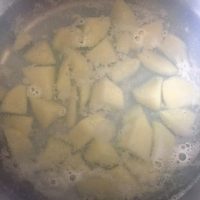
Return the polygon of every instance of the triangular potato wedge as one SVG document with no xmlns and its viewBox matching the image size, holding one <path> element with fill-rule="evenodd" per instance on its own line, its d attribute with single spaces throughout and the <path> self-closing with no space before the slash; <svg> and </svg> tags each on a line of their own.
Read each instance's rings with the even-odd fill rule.
<svg viewBox="0 0 200 200">
<path fill-rule="evenodd" d="M 56 61 L 54 57 L 53 53 L 49 45 L 46 41 L 42 41 L 35 43 L 32 48 L 27 51 L 24 56 L 25 59 L 29 62 L 33 64 L 42 65 L 53 65 L 57 62 Z"/>
<path fill-rule="evenodd" d="M 42 97 L 49 100 L 52 99 L 53 95 L 53 89 L 55 81 L 55 68 L 50 66 L 40 67 L 31 67 L 24 68 L 23 71 L 24 76 L 32 87 L 34 87 L 38 88 L 39 92 L 41 93 L 41 97 Z M 35 95 L 34 90 L 31 94 L 31 91 L 29 91 L 29 95 L 30 97 L 34 97 Z"/>
<path fill-rule="evenodd" d="M 177 69 L 172 63 L 162 56 L 152 51 L 150 51 L 145 50 L 138 56 L 144 66 L 148 69 L 158 74 L 162 75 L 169 76 L 177 74 L 178 70 Z"/>
<path fill-rule="evenodd" d="M 26 114 L 27 110 L 27 100 L 26 87 L 23 85 L 17 85 L 9 91 L 8 92 L 4 98 L 1 105 L 1 112 L 4 112 L 16 114 Z"/>
<path fill-rule="evenodd" d="M 185 137 L 191 136 L 194 134 L 193 129 L 196 117 L 195 113 L 191 111 L 188 109 L 172 109 L 168 110 L 165 110 L 160 112 L 160 116 L 163 122 L 169 129 L 173 131 L 174 134 Z"/>
<path fill-rule="evenodd" d="M 161 105 L 161 92 L 163 80 L 161 77 L 157 77 L 151 79 L 145 83 L 139 86 L 133 90 L 133 94 L 137 102 L 145 106 L 150 109 L 155 110 L 159 110 Z"/>
<path fill-rule="evenodd" d="M 195 88 L 192 84 L 180 77 L 171 77 L 163 82 L 163 98 L 164 102 L 168 108 L 175 108 L 198 104 L 199 106 L 200 98 L 199 90 Z"/>
<path fill-rule="evenodd" d="M 32 39 L 31 35 L 27 32 L 20 32 L 17 36 L 13 47 L 15 51 L 18 51 L 22 49 L 31 43 Z"/>
<path fill-rule="evenodd" d="M 31 105 L 33 113 L 35 116 L 35 117 L 42 127 L 45 128 L 49 127 L 54 121 L 60 117 L 62 117 L 66 114 L 66 110 L 63 106 L 52 101 L 44 100 L 45 99 L 34 98 L 30 98 Z"/>
</svg>

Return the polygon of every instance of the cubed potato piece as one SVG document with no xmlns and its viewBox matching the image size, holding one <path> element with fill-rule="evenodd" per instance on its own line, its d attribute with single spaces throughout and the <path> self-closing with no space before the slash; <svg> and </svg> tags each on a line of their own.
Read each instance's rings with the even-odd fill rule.
<svg viewBox="0 0 200 200">
<path fill-rule="evenodd" d="M 138 106 L 137 106 L 131 110 L 127 115 L 129 115 L 130 116 L 123 120 L 125 121 L 123 122 L 129 122 L 127 124 L 125 123 L 124 124 L 123 128 L 120 135 L 118 137 L 118 146 L 122 149 L 126 150 L 132 154 L 142 159 L 146 160 L 150 160 L 151 148 L 152 148 L 153 132 L 148 120 L 142 108 Z"/>
<path fill-rule="evenodd" d="M 111 22 L 109 17 L 88 17 L 90 18 L 86 18 L 83 29 L 83 43 L 82 47 L 92 47 L 98 44 L 101 40 L 105 38 L 110 27 Z"/>
<path fill-rule="evenodd" d="M 62 101 L 62 102 L 66 102 L 70 97 L 71 93 L 71 85 L 70 70 L 69 72 L 70 67 L 68 61 L 69 60 L 65 58 L 61 66 L 60 67 L 58 74 L 57 80 L 56 87 L 58 94 L 58 99 Z"/>
<path fill-rule="evenodd" d="M 90 166 L 95 167 L 99 166 L 105 168 L 112 168 L 118 165 L 119 163 L 119 157 L 115 150 L 111 144 L 112 143 L 105 142 L 98 140 L 93 140 L 88 146 L 83 155 L 85 160 L 87 161 Z"/>
<path fill-rule="evenodd" d="M 92 90 L 92 93 L 89 106 L 91 110 L 98 110 L 102 109 L 111 110 L 119 110 L 123 109 L 124 105 L 124 98 L 122 90 L 116 85 L 108 79 L 106 77 L 105 79 L 98 81 L 94 86 Z"/>
<path fill-rule="evenodd" d="M 31 43 L 32 39 L 31 35 L 27 32 L 20 32 L 17 36 L 13 47 L 15 51 L 18 51 L 24 48 Z"/>
<path fill-rule="evenodd" d="M 115 29 L 117 29 L 117 31 L 129 31 L 134 32 L 134 31 L 137 26 L 136 18 L 134 14 L 128 4 L 123 0 L 116 0 L 116 1 L 113 6 L 111 16 L 111 21 Z"/>
<path fill-rule="evenodd" d="M 31 142 L 28 136 L 27 134 L 27 136 L 17 130 L 8 128 L 9 129 L 5 129 L 4 131 L 6 138 L 8 146 L 14 159 L 18 162 L 22 161 L 20 160 L 28 159 L 33 153 L 33 147 Z"/>
<path fill-rule="evenodd" d="M 161 167 L 163 167 L 168 164 L 169 164 L 169 161 L 172 156 L 172 153 L 175 147 L 176 143 L 174 135 L 161 123 L 156 121 L 153 122 L 154 137 L 153 141 L 152 158 L 153 162 L 157 162 L 161 164 Z"/>
<path fill-rule="evenodd" d="M 48 141 L 46 146 L 44 150 L 40 153 L 37 159 L 37 164 L 40 170 L 43 169 L 49 169 L 53 167 L 57 166 L 66 160 L 71 153 L 71 151 L 70 146 L 67 145 L 62 141 L 56 138 L 52 137 L 48 140 Z"/>
<path fill-rule="evenodd" d="M 66 111 L 65 107 L 59 104 L 52 101 L 44 100 L 45 99 L 34 98 L 30 98 L 30 99 L 33 115 L 34 113 L 35 117 L 42 127 L 45 128 L 49 127 L 55 120 L 61 117 L 65 116 L 66 112 Z"/>
<path fill-rule="evenodd" d="M 177 69 L 172 63 L 162 56 L 152 51 L 150 51 L 145 50 L 138 56 L 140 60 L 145 67 L 151 71 L 152 71 L 158 74 L 166 76 L 171 76 L 177 74 L 178 70 Z"/>
<path fill-rule="evenodd" d="M 132 76 L 138 71 L 140 64 L 140 63 L 138 59 L 128 59 L 117 63 L 114 67 L 112 67 L 108 75 L 114 82 L 120 82 Z"/>
<path fill-rule="evenodd" d="M 16 130 L 20 132 L 26 136 L 28 136 L 30 133 L 32 129 L 33 119 L 32 117 L 28 116 L 13 115 L 9 115 L 7 116 L 3 116 L 0 120 L 2 124 L 5 128 L 10 128 Z"/>
<path fill-rule="evenodd" d="M 40 67 L 35 67 L 31 66 L 23 69 L 23 73 L 25 77 L 28 81 L 31 86 L 30 90 L 28 91 L 28 95 L 31 97 L 37 97 L 39 92 L 40 93 L 39 96 L 49 100 L 52 99 L 53 95 L 53 91 L 55 80 L 55 68 L 50 66 Z M 34 91 L 34 87 L 38 88 L 38 93 L 36 88 Z"/>
<path fill-rule="evenodd" d="M 2 102 L 1 107 L 1 112 L 4 112 L 16 114 L 26 114 L 27 110 L 27 102 L 26 87 L 23 85 L 17 85 L 9 91 L 7 93 L 5 97 Z"/>
<path fill-rule="evenodd" d="M 186 137 L 192 136 L 194 134 L 193 129 L 196 118 L 196 116 L 194 112 L 193 112 L 188 109 L 184 108 L 185 109 L 175 109 L 165 110 L 160 112 L 160 116 L 163 122 L 169 129 L 173 131 L 173 133 L 179 136 Z"/>
<path fill-rule="evenodd" d="M 53 65 L 57 62 L 56 61 L 54 57 L 53 53 L 49 45 L 46 41 L 42 41 L 35 43 L 32 48 L 27 51 L 24 56 L 25 59 L 29 62 L 33 64 L 42 65 Z"/>
<path fill-rule="evenodd" d="M 82 31 L 78 28 L 71 26 L 66 26 L 68 27 L 63 27 L 57 30 L 53 40 L 53 47 L 57 50 L 61 52 L 64 52 L 66 48 L 78 48 L 82 46 L 83 39 L 83 35 Z"/>
<path fill-rule="evenodd" d="M 137 102 L 145 106 L 150 109 L 155 110 L 159 110 L 161 105 L 161 100 L 162 94 L 161 96 L 162 88 L 163 78 L 159 77 L 156 77 L 149 80 L 141 85 L 137 87 L 133 90 L 133 95 Z"/>
<path fill-rule="evenodd" d="M 164 40 L 164 41 L 161 42 L 159 48 L 172 62 L 176 63 L 186 61 L 186 62 L 188 61 L 187 50 L 186 44 L 179 38 L 176 36 L 172 34 L 168 34 Z"/>
<path fill-rule="evenodd" d="M 107 65 L 114 63 L 117 61 L 117 56 L 112 45 L 108 39 L 107 38 L 102 41 L 95 47 L 86 54 L 86 56 L 89 60 L 94 66 Z"/>
<path fill-rule="evenodd" d="M 5 87 L 1 86 L 0 87 L 0 103 L 2 101 L 5 96 L 7 92 L 7 89 Z"/>
<path fill-rule="evenodd" d="M 163 98 L 165 105 L 169 108 L 174 108 L 183 107 L 191 105 L 199 104 L 200 100 L 200 97 L 199 92 L 192 84 L 180 77 L 171 77 L 163 82 Z"/>
</svg>

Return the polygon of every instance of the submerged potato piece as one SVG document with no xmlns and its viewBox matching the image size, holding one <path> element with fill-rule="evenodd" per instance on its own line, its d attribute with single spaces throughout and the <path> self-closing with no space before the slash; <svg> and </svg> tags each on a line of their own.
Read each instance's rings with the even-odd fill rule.
<svg viewBox="0 0 200 200">
<path fill-rule="evenodd" d="M 7 93 L 4 99 L 3 99 L 0 109 L 1 107 L 1 112 L 4 112 L 16 114 L 26 114 L 27 110 L 27 104 L 26 87 L 23 85 L 17 85 L 9 91 Z"/>
<path fill-rule="evenodd" d="M 110 27 L 110 18 L 108 17 L 88 17 L 90 18 L 86 18 L 86 20 L 84 24 L 83 31 L 83 43 L 82 47 L 92 47 L 98 44 L 106 35 Z"/>
<path fill-rule="evenodd" d="M 188 61 L 187 50 L 186 44 L 179 38 L 176 36 L 172 34 L 168 34 L 164 40 L 164 41 L 161 42 L 159 48 L 170 60 L 176 63 L 181 61 Z M 174 48 L 171 48 L 172 47 Z"/>
<path fill-rule="evenodd" d="M 169 110 L 165 110 L 160 112 L 160 116 L 163 122 L 169 129 L 173 131 L 174 134 L 185 137 L 192 136 L 194 132 L 192 131 L 195 121 L 196 117 L 195 113 L 191 111 L 188 109 L 171 109 Z"/>
<path fill-rule="evenodd" d="M 136 18 L 130 7 L 126 4 L 124 0 L 116 0 L 113 6 L 111 16 L 111 21 L 114 26 L 115 29 L 117 29 L 117 31 L 134 31 L 137 25 Z"/>
<path fill-rule="evenodd" d="M 112 168 L 117 165 L 118 165 L 119 161 L 119 157 L 115 150 L 111 144 L 112 143 L 105 142 L 98 140 L 93 140 L 88 146 L 83 155 L 85 160 L 92 166 L 99 166 L 105 168 Z"/>
<path fill-rule="evenodd" d="M 123 81 L 123 80 L 132 76 L 136 73 L 139 68 L 140 63 L 138 59 L 127 59 L 127 60 L 119 62 L 113 67 L 111 69 L 108 75 L 113 81 L 118 82 Z"/>
<path fill-rule="evenodd" d="M 105 79 L 98 81 L 94 86 L 92 92 L 92 94 L 89 106 L 91 110 L 99 110 L 103 108 L 110 110 L 118 110 L 123 109 L 124 105 L 124 98 L 122 90 L 116 85 L 109 80 L 110 79 L 105 78 Z"/>
<path fill-rule="evenodd" d="M 116 62 L 117 61 L 117 57 L 112 45 L 107 38 L 106 38 L 95 47 L 86 54 L 86 56 L 94 66 L 104 65 L 108 65 Z"/>
<path fill-rule="evenodd" d="M 33 64 L 44 65 L 53 65 L 57 62 L 56 61 L 54 57 L 53 53 L 49 45 L 46 41 L 42 41 L 35 43 L 32 48 L 27 51 L 24 56 L 25 59 L 29 62 Z"/>
<path fill-rule="evenodd" d="M 53 90 L 55 79 L 55 68 L 50 66 L 40 67 L 32 67 L 32 66 L 23 69 L 23 73 L 25 77 L 28 81 L 31 86 L 38 88 L 41 93 L 41 95 L 40 96 L 44 98 L 49 100 L 52 99 L 53 94 Z M 38 96 L 33 92 L 29 91 L 29 96 L 31 97 L 33 97 Z"/>
<path fill-rule="evenodd" d="M 31 35 L 29 33 L 25 32 L 20 32 L 17 36 L 13 47 L 15 51 L 18 51 L 22 49 L 31 43 L 32 39 Z"/>
<path fill-rule="evenodd" d="M 65 107 L 52 101 L 44 100 L 45 99 L 34 98 L 30 98 L 31 105 L 33 113 L 34 113 L 35 117 L 43 128 L 46 128 L 51 124 L 57 119 L 60 117 L 62 117 L 66 114 L 66 110 Z"/>
<path fill-rule="evenodd" d="M 1 86 L 0 87 L 0 103 L 2 101 L 5 96 L 7 92 L 7 89 L 5 87 Z"/>
<path fill-rule="evenodd" d="M 175 145 L 176 144 L 174 135 L 164 126 L 159 122 L 155 122 L 157 121 L 153 122 L 154 138 L 153 142 L 152 159 L 154 162 L 158 162 L 161 163 L 162 168 L 164 166 L 162 165 L 168 164 L 169 161 L 172 155 Z"/>
<path fill-rule="evenodd" d="M 169 76 L 177 74 L 178 70 L 177 69 L 172 63 L 162 56 L 158 54 L 151 51 L 144 50 L 139 56 L 139 58 L 144 66 L 148 69 L 152 71 L 161 75 Z"/>
<path fill-rule="evenodd" d="M 56 87 L 58 94 L 58 99 L 62 101 L 62 102 L 66 102 L 66 100 L 68 100 L 71 94 L 71 84 L 70 73 L 69 68 L 70 68 L 68 63 L 68 59 L 64 59 L 64 60 L 61 66 L 60 67 L 58 74 L 57 80 Z"/>
<path fill-rule="evenodd" d="M 67 145 L 62 141 L 58 139 L 54 138 L 50 138 L 47 143 L 46 147 L 45 148 L 40 154 L 37 159 L 37 163 L 40 169 L 46 169 L 54 167 L 57 165 L 58 165 L 66 160 L 70 153 L 70 147 Z"/>
<path fill-rule="evenodd" d="M 200 96 L 198 91 L 192 84 L 180 77 L 176 77 L 176 76 L 168 79 L 163 82 L 163 96 L 164 102 L 168 108 L 175 108 L 187 106 L 192 105 L 199 104 L 200 100 Z"/>
<path fill-rule="evenodd" d="M 155 110 L 159 110 L 161 105 L 161 92 L 163 80 L 161 77 L 155 77 L 144 83 L 133 90 L 133 95 L 138 103 L 139 103 L 145 106 L 150 109 Z"/>
<path fill-rule="evenodd" d="M 146 116 L 143 110 L 140 106 L 136 106 L 130 111 L 129 112 L 125 118 L 123 124 L 123 128 L 118 138 L 118 146 L 123 149 L 140 158 L 145 160 L 149 160 L 152 146 L 152 139 L 153 135 L 151 125 L 150 125 Z"/>
<path fill-rule="evenodd" d="M 65 27 L 58 29 L 53 40 L 53 47 L 57 50 L 63 52 L 64 52 L 66 48 L 77 48 L 82 46 L 83 37 L 82 35 L 82 31 L 78 28 L 72 26 L 69 26 Z"/>
</svg>

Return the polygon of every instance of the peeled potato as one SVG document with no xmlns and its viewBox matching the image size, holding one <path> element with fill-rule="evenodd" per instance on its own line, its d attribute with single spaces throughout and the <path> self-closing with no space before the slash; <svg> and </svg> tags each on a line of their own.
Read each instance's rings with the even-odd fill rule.
<svg viewBox="0 0 200 200">
<path fill-rule="evenodd" d="M 159 122 L 155 122 L 157 121 L 153 122 L 154 138 L 153 142 L 152 159 L 155 162 L 160 162 L 163 164 L 167 164 L 172 155 L 175 145 L 176 144 L 174 135 L 164 126 Z"/>
<path fill-rule="evenodd" d="M 107 65 L 114 63 L 117 61 L 117 57 L 112 45 L 107 38 L 106 38 L 91 50 L 86 54 L 86 56 L 94 66 Z"/>
<path fill-rule="evenodd" d="M 24 56 L 25 59 L 29 62 L 33 64 L 44 65 L 53 65 L 57 62 L 56 61 L 54 57 L 53 53 L 49 45 L 46 41 L 40 41 L 33 45 L 33 47 L 26 52 Z"/>
<path fill-rule="evenodd" d="M 143 84 L 139 86 L 133 90 L 133 95 L 138 103 L 139 103 L 145 106 L 150 109 L 155 110 L 159 110 L 161 105 L 161 92 L 163 80 L 161 77 L 155 77 L 157 78 L 153 78 Z"/>
<path fill-rule="evenodd" d="M 2 101 L 5 96 L 7 92 L 7 89 L 5 87 L 1 86 L 0 87 L 0 103 Z"/>
<path fill-rule="evenodd" d="M 84 159 L 92 166 L 99 166 L 105 168 L 112 168 L 117 165 L 118 165 L 119 161 L 119 157 L 115 150 L 112 146 L 111 143 L 103 142 L 98 140 L 94 140 L 89 144 L 87 148 L 84 152 Z"/>
<path fill-rule="evenodd" d="M 140 158 L 145 160 L 149 160 L 150 158 L 151 151 L 152 145 L 152 139 L 153 135 L 151 125 L 150 125 L 146 116 L 142 108 L 138 106 L 137 106 L 129 112 L 132 112 L 127 114 L 130 115 L 124 120 L 122 132 L 119 136 L 118 139 L 118 146 L 123 149 Z"/>
<path fill-rule="evenodd" d="M 162 56 L 158 54 L 151 51 L 148 51 L 144 50 L 139 56 L 139 58 L 144 66 L 148 69 L 158 74 L 162 75 L 169 76 L 177 74 L 178 70 L 177 69 L 172 63 Z"/>
<path fill-rule="evenodd" d="M 99 110 L 103 108 L 110 110 L 118 110 L 123 109 L 124 105 L 124 98 L 122 90 L 116 85 L 109 80 L 110 79 L 105 78 L 105 79 L 98 81 L 94 86 L 92 90 L 92 94 L 89 106 L 91 110 Z"/>
<path fill-rule="evenodd" d="M 125 79 L 130 77 L 132 76 L 138 71 L 140 63 L 138 59 L 127 59 L 127 60 L 119 62 L 113 67 L 111 69 L 108 75 L 113 81 L 118 82 L 125 80 Z"/>
<path fill-rule="evenodd" d="M 66 114 L 66 110 L 63 106 L 52 101 L 44 100 L 45 99 L 34 98 L 30 98 L 31 105 L 33 113 L 35 116 L 35 117 L 43 128 L 46 128 L 50 126 L 54 121 L 60 117 L 62 117 Z"/>
<path fill-rule="evenodd" d="M 28 81 L 31 86 L 38 88 L 41 93 L 41 95 L 40 96 L 44 98 L 49 100 L 52 99 L 53 95 L 53 90 L 55 79 L 55 68 L 50 66 L 40 67 L 32 67 L 32 66 L 23 69 L 23 73 L 25 77 Z M 38 96 L 33 92 L 32 94 L 30 90 L 29 93 L 30 97 L 34 97 L 35 95 Z"/>
<path fill-rule="evenodd" d="M 175 108 L 187 106 L 195 104 L 199 104 L 200 96 L 198 91 L 192 84 L 180 77 L 173 77 L 168 79 L 163 82 L 163 98 L 165 103 L 168 108 Z"/>
<path fill-rule="evenodd" d="M 22 85 L 17 85 L 9 91 L 8 92 L 2 102 L 1 107 L 1 111 L 4 112 L 18 114 L 26 114 L 27 110 L 27 100 L 26 91 L 26 87 Z"/>
<path fill-rule="evenodd" d="M 15 51 L 21 50 L 22 49 L 31 43 L 32 39 L 31 35 L 29 33 L 25 32 L 21 32 L 17 35 L 14 45 L 14 47 L 13 47 Z"/>
<path fill-rule="evenodd" d="M 160 112 L 160 116 L 163 122 L 169 129 L 173 131 L 176 135 L 185 137 L 192 136 L 193 132 L 193 129 L 192 131 L 195 121 L 196 117 L 195 113 L 194 113 L 188 109 L 172 109 L 168 110 L 165 110 Z"/>
<path fill-rule="evenodd" d="M 84 24 L 83 31 L 83 43 L 82 47 L 92 47 L 98 44 L 106 35 L 110 27 L 110 21 L 109 17 L 89 17 L 91 18 L 86 18 L 86 20 Z"/>
</svg>

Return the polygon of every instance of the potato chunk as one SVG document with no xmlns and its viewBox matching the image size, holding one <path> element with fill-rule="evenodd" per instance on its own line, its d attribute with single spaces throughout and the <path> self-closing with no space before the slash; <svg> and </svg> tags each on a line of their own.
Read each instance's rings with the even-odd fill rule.
<svg viewBox="0 0 200 200">
<path fill-rule="evenodd" d="M 25 59 L 29 62 L 33 64 L 42 65 L 53 65 L 57 62 L 56 61 L 54 57 L 53 53 L 49 45 L 46 41 L 42 41 L 35 43 L 32 48 L 27 51 L 24 56 Z"/>
<path fill-rule="evenodd" d="M 151 126 L 148 121 L 148 120 L 143 110 L 140 106 L 136 106 L 130 111 L 129 112 L 125 118 L 123 124 L 123 128 L 118 138 L 118 146 L 123 149 L 126 150 L 132 154 L 133 154 L 140 158 L 145 160 L 149 160 L 152 146 L 152 139 L 153 135 Z"/>
<path fill-rule="evenodd" d="M 50 66 L 40 67 L 32 67 L 32 66 L 23 69 L 23 73 L 25 77 L 28 81 L 31 86 L 31 88 L 34 87 L 38 88 L 38 93 L 42 93 L 40 94 L 38 94 L 39 96 L 49 100 L 52 99 L 53 95 L 53 90 L 55 79 L 55 68 Z M 37 96 L 38 95 L 34 93 L 34 91 L 29 91 L 28 93 L 30 97 L 34 97 Z"/>
<path fill-rule="evenodd" d="M 86 54 L 86 56 L 94 66 L 107 65 L 114 63 L 117 61 L 117 57 L 112 45 L 107 38 L 106 38 L 95 47 Z"/>
<path fill-rule="evenodd" d="M 148 69 L 158 74 L 162 75 L 169 76 L 177 74 L 178 70 L 177 69 L 172 63 L 162 56 L 158 54 L 151 51 L 146 51 L 145 49 L 139 56 L 139 58 L 144 66 Z"/>
<path fill-rule="evenodd" d="M 135 59 L 127 59 L 127 60 L 119 62 L 113 67 L 111 69 L 108 75 L 113 81 L 118 82 L 125 80 L 125 79 L 130 77 L 132 76 L 138 71 L 140 63 L 139 60 Z"/>
<path fill-rule="evenodd" d="M 112 110 L 118 110 L 123 109 L 124 105 L 124 98 L 122 90 L 117 86 L 109 80 L 106 77 L 105 79 L 98 81 L 94 86 L 92 92 L 91 100 L 90 101 L 90 105 L 89 105 L 91 110 L 99 110 L 103 108 L 103 109 Z"/>
<path fill-rule="evenodd" d="M 153 142 L 152 159 L 154 162 L 158 162 L 161 163 L 162 168 L 164 166 L 162 165 L 168 164 L 169 161 L 172 155 L 175 145 L 176 144 L 174 135 L 164 126 L 159 122 L 155 122 L 157 121 L 153 122 L 154 138 Z"/>
<path fill-rule="evenodd" d="M 144 83 L 133 90 L 133 96 L 135 97 L 136 101 L 150 109 L 155 110 L 159 110 L 161 105 L 161 92 L 163 80 L 161 77 L 155 77 Z"/>
<path fill-rule="evenodd" d="M 168 79 L 163 82 L 163 98 L 165 103 L 167 107 L 171 108 L 175 108 L 187 106 L 195 104 L 199 104 L 200 96 L 198 91 L 192 84 L 180 77 L 173 77 Z"/>
<path fill-rule="evenodd" d="M 194 113 L 188 109 L 171 109 L 169 110 L 165 110 L 160 112 L 160 116 L 164 124 L 177 135 L 180 136 L 185 137 L 192 136 L 194 132 L 193 132 L 192 128 L 193 129 L 196 117 L 195 113 Z"/>
<path fill-rule="evenodd" d="M 30 98 L 31 105 L 33 113 L 34 113 L 35 117 L 43 128 L 47 128 L 51 124 L 57 119 L 60 117 L 62 117 L 66 114 L 66 110 L 65 107 L 52 101 L 44 100 L 45 99 L 34 98 Z"/>
<path fill-rule="evenodd" d="M 17 36 L 13 47 L 15 51 L 18 51 L 22 49 L 31 43 L 32 39 L 31 35 L 29 33 L 25 32 L 20 32 Z"/>
<path fill-rule="evenodd" d="M 18 114 L 26 114 L 27 110 L 27 100 L 26 91 L 26 87 L 22 85 L 17 85 L 9 91 L 8 92 L 2 102 L 1 107 L 1 111 L 4 112 Z"/>
<path fill-rule="evenodd" d="M 115 150 L 112 146 L 111 143 L 103 142 L 98 140 L 94 140 L 89 144 L 87 148 L 84 152 L 84 158 L 92 167 L 99 166 L 105 168 L 112 168 L 117 165 L 118 165 L 119 161 L 119 157 Z"/>
<path fill-rule="evenodd" d="M 0 87 L 0 103 L 2 101 L 5 96 L 7 92 L 7 89 L 5 87 L 1 86 Z"/>
</svg>

